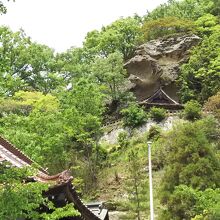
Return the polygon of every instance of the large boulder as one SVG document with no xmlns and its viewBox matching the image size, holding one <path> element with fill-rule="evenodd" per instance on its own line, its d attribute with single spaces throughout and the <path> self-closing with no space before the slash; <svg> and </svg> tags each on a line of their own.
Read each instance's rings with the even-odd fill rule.
<svg viewBox="0 0 220 220">
<path fill-rule="evenodd" d="M 187 61 L 189 56 L 189 51 L 192 47 L 197 45 L 201 40 L 198 36 L 194 35 L 186 35 L 182 36 L 177 36 L 173 37 L 154 40 L 148 42 L 140 46 L 136 49 L 135 56 L 125 63 L 124 67 L 126 68 L 129 75 L 129 79 L 133 86 L 132 90 L 135 94 L 139 100 L 143 100 L 153 94 L 158 88 L 162 86 L 169 96 L 178 101 L 177 88 L 175 82 L 179 74 L 180 67 L 183 63 Z"/>
</svg>

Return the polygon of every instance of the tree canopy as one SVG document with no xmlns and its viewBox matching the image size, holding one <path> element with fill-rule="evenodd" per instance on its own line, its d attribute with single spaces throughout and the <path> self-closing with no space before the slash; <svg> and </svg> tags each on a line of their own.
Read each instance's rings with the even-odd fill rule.
<svg viewBox="0 0 220 220">
<path fill-rule="evenodd" d="M 120 172 L 125 165 L 125 173 L 120 182 L 120 174 L 115 175 L 118 183 L 111 188 L 120 187 L 121 182 L 126 182 L 128 189 L 125 193 L 130 201 L 130 207 L 141 220 L 142 216 L 142 200 L 147 199 L 144 191 L 146 180 L 144 174 L 147 167 L 142 163 L 146 157 L 146 138 L 153 140 L 153 160 L 155 176 L 159 175 L 159 186 L 155 190 L 157 194 L 156 206 L 160 219 L 190 220 L 219 219 L 219 192 L 220 166 L 219 162 L 220 148 L 219 140 L 220 100 L 220 5 L 219 0 L 170 0 L 142 16 L 122 17 L 98 30 L 93 30 L 88 32 L 81 47 L 72 47 L 61 53 L 55 52 L 52 48 L 35 42 L 21 29 L 15 32 L 5 26 L 0 26 L 0 133 L 40 165 L 47 168 L 53 174 L 68 168 L 74 177 L 74 182 L 84 197 L 95 199 L 100 196 L 97 190 L 100 186 L 101 193 L 107 189 L 100 184 L 100 178 L 108 180 L 108 188 L 112 183 L 112 178 L 108 178 L 112 170 L 118 168 Z M 147 115 L 144 109 L 139 107 L 138 102 L 131 93 L 128 76 L 123 64 L 135 54 L 135 49 L 140 45 L 150 40 L 186 35 L 184 34 L 197 34 L 201 39 L 200 43 L 187 52 L 186 59 L 179 61 L 180 68 L 178 79 L 174 82 L 179 90 L 180 100 L 186 108 L 179 117 L 181 121 L 168 131 L 164 131 L 160 127 L 168 115 L 164 109 L 152 108 Z M 37 183 L 24 184 L 24 180 L 33 170 L 8 168 L 0 162 L 0 219 L 26 218 L 31 219 L 56 219 L 78 214 L 69 204 L 62 209 L 55 208 L 47 198 L 42 197 L 42 192 L 48 189 L 48 185 Z M 133 132 L 121 132 L 118 137 L 119 143 L 114 145 L 101 143 L 100 138 L 120 125 L 131 128 Z M 135 129 L 147 121 L 149 117 L 156 124 L 142 138 Z M 52 213 L 42 213 L 38 211 L 44 205 L 49 206 Z M 6 13 L 5 0 L 0 2 L 0 14 Z M 147 125 L 140 129 L 147 129 Z M 206 114 L 212 115 L 206 118 Z"/>
</svg>

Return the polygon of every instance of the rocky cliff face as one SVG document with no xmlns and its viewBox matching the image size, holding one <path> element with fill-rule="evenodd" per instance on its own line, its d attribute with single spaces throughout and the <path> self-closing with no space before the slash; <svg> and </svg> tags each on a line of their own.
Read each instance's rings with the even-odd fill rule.
<svg viewBox="0 0 220 220">
<path fill-rule="evenodd" d="M 154 126 L 158 125 L 165 131 L 171 129 L 173 126 L 174 122 L 179 121 L 180 121 L 179 116 L 180 115 L 173 115 L 166 118 L 166 119 L 159 123 L 157 123 L 154 121 L 149 119 L 148 121 L 141 126 L 133 130 L 133 133 L 134 131 L 136 137 L 142 135 L 147 132 L 148 132 L 151 127 Z M 104 135 L 101 137 L 100 142 L 100 143 L 117 144 L 118 142 L 118 138 L 120 133 L 124 132 L 129 133 L 129 128 L 125 128 L 121 125 L 115 124 L 111 124 L 112 128 L 112 130 L 104 132 Z"/>
<path fill-rule="evenodd" d="M 138 47 L 133 58 L 132 58 L 124 65 L 127 70 L 129 74 L 129 79 L 132 84 L 132 90 L 137 97 L 140 101 L 145 99 L 151 95 L 162 85 L 165 92 L 174 99 L 178 101 L 177 88 L 175 82 L 179 74 L 179 70 L 181 65 L 188 60 L 189 54 L 189 50 L 200 42 L 200 38 L 195 35 L 185 35 L 183 36 L 178 36 L 150 41 Z"/>
</svg>

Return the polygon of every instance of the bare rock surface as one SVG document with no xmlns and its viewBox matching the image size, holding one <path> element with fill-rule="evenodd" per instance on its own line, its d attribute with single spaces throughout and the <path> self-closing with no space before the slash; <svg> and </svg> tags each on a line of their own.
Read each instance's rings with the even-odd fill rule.
<svg viewBox="0 0 220 220">
<path fill-rule="evenodd" d="M 175 85 L 175 81 L 179 74 L 179 70 L 181 65 L 188 60 L 189 55 L 189 51 L 192 47 L 197 45 L 201 40 L 198 36 L 194 35 L 186 35 L 182 36 L 177 36 L 173 37 L 154 40 L 148 42 L 138 47 L 135 53 L 135 56 L 125 63 L 124 67 L 126 68 L 129 74 L 129 79 L 133 86 L 133 91 L 136 95 L 139 100 L 143 100 L 151 95 L 161 86 L 163 86 L 165 91 L 173 98 L 177 100 L 178 99 L 176 95 L 177 90 Z"/>
<path fill-rule="evenodd" d="M 164 130 L 168 130 L 171 129 L 175 122 L 179 120 L 179 116 L 177 115 L 175 116 L 170 116 L 166 118 L 166 119 L 159 123 L 154 122 L 156 121 L 149 120 L 141 126 L 135 129 L 135 133 L 138 135 L 141 135 L 149 131 L 150 127 L 153 126 L 157 125 L 161 127 L 163 131 Z M 109 132 L 105 132 L 101 139 L 100 140 L 101 143 L 113 144 L 117 144 L 119 135 L 122 132 L 128 132 L 129 134 L 129 130 L 128 128 L 124 128 L 121 126 L 117 126 L 119 127 L 116 127 L 112 130 Z"/>
</svg>

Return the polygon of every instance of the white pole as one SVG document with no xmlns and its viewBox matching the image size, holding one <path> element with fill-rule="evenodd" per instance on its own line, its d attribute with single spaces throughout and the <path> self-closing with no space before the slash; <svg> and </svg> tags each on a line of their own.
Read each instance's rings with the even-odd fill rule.
<svg viewBox="0 0 220 220">
<path fill-rule="evenodd" d="M 152 173 L 151 158 L 151 146 L 152 142 L 147 142 L 148 146 L 148 153 L 149 169 L 149 180 L 150 196 L 150 220 L 154 220 L 154 216 L 153 201 L 153 190 L 152 177 Z"/>
</svg>

